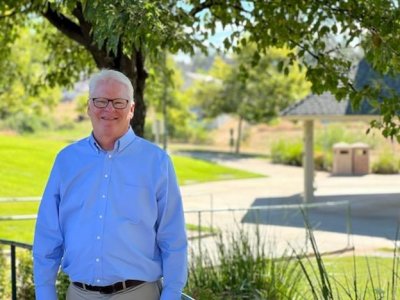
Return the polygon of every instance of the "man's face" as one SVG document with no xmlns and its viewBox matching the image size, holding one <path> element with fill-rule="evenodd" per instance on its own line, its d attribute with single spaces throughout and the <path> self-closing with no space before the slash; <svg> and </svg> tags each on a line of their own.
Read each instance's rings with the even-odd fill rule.
<svg viewBox="0 0 400 300">
<path fill-rule="evenodd" d="M 115 109 L 110 101 L 105 108 L 99 108 L 95 106 L 92 99 L 94 98 L 119 99 L 129 99 L 128 89 L 125 85 L 112 79 L 106 79 L 98 82 L 94 90 L 90 96 L 87 112 L 91 120 L 95 137 L 100 139 L 105 137 L 114 139 L 115 140 L 125 134 L 129 127 L 130 120 L 132 119 L 134 111 L 134 104 L 130 101 L 125 109 Z"/>
</svg>

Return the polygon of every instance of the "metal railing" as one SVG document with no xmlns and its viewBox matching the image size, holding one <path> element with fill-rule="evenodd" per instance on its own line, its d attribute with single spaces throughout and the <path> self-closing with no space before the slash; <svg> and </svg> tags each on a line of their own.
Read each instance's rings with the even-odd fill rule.
<svg viewBox="0 0 400 300">
<path fill-rule="evenodd" d="M 10 252 L 11 282 L 11 288 L 12 286 L 11 292 L 12 300 L 17 300 L 17 287 L 16 282 L 17 284 L 16 263 L 16 248 L 21 248 L 26 249 L 31 251 L 32 249 L 32 245 L 24 243 L 19 242 L 0 239 L 0 245 L 9 245 L 10 247 Z"/>
<path fill-rule="evenodd" d="M 201 252 L 202 239 L 203 235 L 203 226 L 205 225 L 203 222 L 203 215 L 210 214 L 210 231 L 213 232 L 215 228 L 214 227 L 214 221 L 215 217 L 214 214 L 222 213 L 249 212 L 256 212 L 256 224 L 260 223 L 261 219 L 259 218 L 260 212 L 265 211 L 292 210 L 301 210 L 307 214 L 308 211 L 313 208 L 331 207 L 346 206 L 345 219 L 346 219 L 345 224 L 346 229 L 347 241 L 345 248 L 351 248 L 351 236 L 352 232 L 351 213 L 351 205 L 350 201 L 335 201 L 333 202 L 311 203 L 298 204 L 278 205 L 255 206 L 243 208 L 198 209 L 190 210 L 185 210 L 185 214 L 197 214 L 197 232 L 198 248 Z M 309 238 L 308 231 L 306 231 L 305 240 L 305 246 Z"/>
</svg>

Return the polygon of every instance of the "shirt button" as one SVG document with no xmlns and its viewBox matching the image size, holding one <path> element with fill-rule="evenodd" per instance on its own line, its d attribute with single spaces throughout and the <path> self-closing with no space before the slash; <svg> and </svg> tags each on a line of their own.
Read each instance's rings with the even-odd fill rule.
<svg viewBox="0 0 400 300">
<path fill-rule="evenodd" d="M 99 262 L 101 260 L 98 258 L 96 258 L 96 262 Z"/>
<path fill-rule="evenodd" d="M 105 174 L 104 177 L 107 178 L 108 178 L 108 174 Z"/>
<path fill-rule="evenodd" d="M 104 195 L 102 195 L 102 198 L 106 198 L 106 196 Z"/>
<path fill-rule="evenodd" d="M 99 218 L 102 219 L 104 217 L 101 215 L 99 215 Z"/>
<path fill-rule="evenodd" d="M 108 155 L 108 158 L 112 158 L 112 155 Z"/>
<path fill-rule="evenodd" d="M 99 283 L 100 281 L 100 279 L 97 279 L 96 282 Z"/>
<path fill-rule="evenodd" d="M 99 240 L 102 238 L 99 236 L 96 237 L 98 241 Z"/>
</svg>

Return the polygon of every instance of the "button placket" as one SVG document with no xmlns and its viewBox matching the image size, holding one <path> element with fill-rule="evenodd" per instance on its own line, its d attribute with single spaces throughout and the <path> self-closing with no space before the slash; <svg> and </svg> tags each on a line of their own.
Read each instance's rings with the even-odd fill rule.
<svg viewBox="0 0 400 300">
<path fill-rule="evenodd" d="M 106 214 L 107 207 L 107 203 L 109 188 L 110 177 L 111 171 L 112 155 L 108 153 L 104 153 L 103 170 L 103 178 L 102 182 L 101 187 L 98 194 L 98 214 L 98 224 L 96 232 L 94 237 L 97 243 L 96 244 L 94 256 L 95 270 L 95 278 L 97 283 L 99 283 L 102 277 L 102 271 L 103 267 L 102 262 L 103 237 L 104 227 L 104 218 Z"/>
</svg>

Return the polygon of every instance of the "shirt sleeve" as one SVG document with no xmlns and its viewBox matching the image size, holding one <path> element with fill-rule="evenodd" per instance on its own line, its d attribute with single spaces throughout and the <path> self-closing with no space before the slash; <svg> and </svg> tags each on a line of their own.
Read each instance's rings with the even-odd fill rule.
<svg viewBox="0 0 400 300">
<path fill-rule="evenodd" d="M 163 290 L 161 296 L 161 300 L 176 300 L 180 299 L 182 290 L 186 283 L 187 277 L 187 240 L 182 200 L 174 169 L 170 159 L 168 155 L 165 164 L 166 168 L 161 187 L 158 199 L 159 218 L 158 223 L 157 239 L 158 245 L 161 251 L 163 272 Z"/>
<path fill-rule="evenodd" d="M 57 159 L 52 170 L 43 195 L 39 208 L 36 224 L 33 248 L 34 273 L 35 291 L 37 300 L 57 300 L 55 284 L 63 252 L 63 240 L 59 224 L 58 213 L 60 198 L 59 185 L 60 187 L 60 175 L 57 166 Z"/>
</svg>

